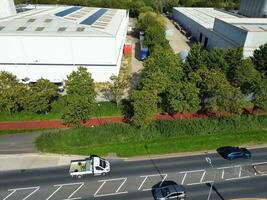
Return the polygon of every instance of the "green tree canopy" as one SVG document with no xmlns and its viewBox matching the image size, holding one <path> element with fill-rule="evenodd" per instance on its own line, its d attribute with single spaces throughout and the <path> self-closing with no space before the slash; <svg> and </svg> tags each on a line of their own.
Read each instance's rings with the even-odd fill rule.
<svg viewBox="0 0 267 200">
<path fill-rule="evenodd" d="M 266 44 L 259 47 L 259 49 L 255 50 L 253 55 L 252 58 L 251 58 L 257 70 L 262 73 L 262 74 L 266 79 L 267 77 L 267 42 Z"/>
<path fill-rule="evenodd" d="M 57 90 L 57 86 L 53 83 L 48 80 L 44 79 L 38 79 L 36 83 L 30 84 L 27 91 L 26 96 L 24 103 L 24 109 L 35 113 L 46 113 L 50 111 L 52 102 L 55 100 L 58 95 Z"/>
<path fill-rule="evenodd" d="M 79 67 L 77 71 L 73 71 L 68 77 L 67 86 L 66 84 L 67 96 L 67 105 L 64 109 L 62 117 L 64 123 L 70 126 L 79 126 L 81 122 L 85 122 L 87 120 L 92 116 L 95 111 L 95 101 L 96 95 L 94 83 L 93 78 L 92 80 L 91 75 L 87 70 L 87 69 L 83 67 Z"/>
<path fill-rule="evenodd" d="M 19 82 L 16 76 L 8 72 L 2 71 L 0 71 L 0 111 L 7 111 L 10 113 L 19 111 L 23 109 L 22 104 L 25 95 L 26 89 L 25 85 Z"/>
</svg>

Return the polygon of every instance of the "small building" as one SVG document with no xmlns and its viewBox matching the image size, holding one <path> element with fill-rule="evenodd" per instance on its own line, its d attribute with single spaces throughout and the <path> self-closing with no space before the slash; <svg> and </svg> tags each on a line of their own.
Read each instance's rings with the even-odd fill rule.
<svg viewBox="0 0 267 200">
<path fill-rule="evenodd" d="M 240 3 L 240 7 L 238 13 L 241 15 L 247 16 L 248 17 L 267 18 L 267 0 L 241 0 Z"/>
<path fill-rule="evenodd" d="M 118 75 L 120 68 L 124 45 L 126 38 L 128 22 L 128 11 L 119 9 L 97 8 L 73 6 L 37 6 L 37 8 L 4 18 L 0 18 L 0 71 L 4 70 L 13 73 L 20 79 L 27 79 L 27 82 L 34 82 L 40 78 L 45 78 L 53 82 L 61 82 L 65 80 L 69 74 L 80 66 L 86 67 L 96 82 L 101 82 L 108 81 L 112 75 Z"/>
<path fill-rule="evenodd" d="M 263 18 L 249 18 L 223 11 L 212 8 L 186 8 L 180 7 L 178 8 L 173 8 L 173 16 L 176 22 L 182 26 L 186 31 L 190 33 L 193 38 L 197 41 L 203 44 L 206 48 L 210 49 L 215 47 L 228 49 L 229 48 L 233 48 L 242 47 L 244 50 L 244 56 L 247 57 L 253 55 L 254 50 L 258 48 L 261 45 L 267 43 L 267 19 Z"/>
</svg>

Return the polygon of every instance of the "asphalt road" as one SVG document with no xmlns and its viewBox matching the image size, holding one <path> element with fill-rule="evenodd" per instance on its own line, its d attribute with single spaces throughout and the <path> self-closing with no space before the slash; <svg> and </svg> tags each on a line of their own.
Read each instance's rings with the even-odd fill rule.
<svg viewBox="0 0 267 200">
<path fill-rule="evenodd" d="M 186 189 L 188 199 L 197 200 L 207 199 L 211 183 L 215 180 L 210 200 L 217 200 L 247 197 L 256 197 L 267 198 L 267 176 L 261 174 L 257 174 L 252 166 L 258 163 L 267 163 L 267 148 L 252 150 L 252 159 L 238 159 L 234 161 L 226 161 L 217 154 L 213 154 L 196 156 L 140 161 L 119 161 L 115 160 L 111 161 L 111 173 L 105 176 L 89 176 L 79 179 L 70 177 L 68 173 L 68 167 L 52 168 L 33 170 L 20 171 L 0 172 L 0 199 L 5 200 L 61 200 L 65 199 L 70 200 L 79 199 L 120 200 L 124 199 L 129 200 L 139 199 L 144 200 L 153 199 L 151 189 L 155 185 L 163 180 L 171 180 L 183 185 Z M 206 155 L 210 157 L 214 166 L 213 170 L 205 160 Z"/>
</svg>

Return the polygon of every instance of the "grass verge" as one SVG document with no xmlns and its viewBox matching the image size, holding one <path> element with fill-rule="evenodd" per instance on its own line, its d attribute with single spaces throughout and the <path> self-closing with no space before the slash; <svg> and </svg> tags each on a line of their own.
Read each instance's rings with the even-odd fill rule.
<svg viewBox="0 0 267 200">
<path fill-rule="evenodd" d="M 63 109 L 63 105 L 59 105 L 55 102 L 55 108 L 50 111 L 49 113 L 45 114 L 40 114 L 29 112 L 23 111 L 16 113 L 0 112 L 0 121 L 4 122 L 5 121 L 18 121 L 37 120 L 47 120 L 60 119 L 61 117 L 61 113 Z M 117 116 L 122 116 L 122 109 L 115 104 L 116 103 L 108 102 L 100 102 L 99 105 L 96 110 L 94 117 L 100 118 L 98 117 Z"/>
<path fill-rule="evenodd" d="M 219 119 L 204 119 L 161 121 L 152 123 L 151 125 L 143 129 L 136 128 L 127 124 L 108 124 L 100 127 L 88 128 L 71 129 L 54 133 L 46 133 L 39 137 L 36 141 L 37 148 L 43 152 L 86 155 L 93 154 L 106 155 L 111 152 L 123 157 L 127 157 L 139 155 L 146 155 L 147 151 L 144 145 L 148 146 L 149 154 L 161 154 L 177 152 L 185 152 L 216 149 L 220 146 L 250 144 L 262 144 L 267 143 L 267 132 L 265 129 L 267 126 L 267 116 L 260 116 L 256 117 L 251 117 Z"/>
</svg>

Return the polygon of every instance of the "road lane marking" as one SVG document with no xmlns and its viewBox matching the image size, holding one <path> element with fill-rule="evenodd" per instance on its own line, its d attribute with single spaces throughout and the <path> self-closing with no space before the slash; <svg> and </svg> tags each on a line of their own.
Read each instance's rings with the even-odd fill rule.
<svg viewBox="0 0 267 200">
<path fill-rule="evenodd" d="M 222 174 L 221 178 L 223 181 L 224 177 L 224 174 L 225 172 L 223 168 L 222 170 Z"/>
<path fill-rule="evenodd" d="M 144 178 L 144 179 L 141 184 L 138 188 L 138 191 L 150 191 L 153 189 L 149 188 L 146 188 L 141 190 L 141 189 L 148 177 L 157 177 L 157 176 L 162 178 L 161 183 L 165 181 L 167 177 L 167 174 L 153 174 L 151 175 L 144 175 L 139 177 L 143 178 Z"/>
<path fill-rule="evenodd" d="M 190 183 L 186 184 L 187 186 L 198 185 L 210 183 L 214 182 L 212 181 L 204 181 L 206 182 L 202 182 Z"/>
<path fill-rule="evenodd" d="M 251 164 L 252 166 L 255 165 L 267 164 L 267 162 L 259 162 L 257 163 L 253 163 Z"/>
<path fill-rule="evenodd" d="M 205 178 L 206 171 L 204 169 L 202 176 L 200 180 L 200 182 L 203 182 L 204 176 Z"/>
<path fill-rule="evenodd" d="M 181 185 L 183 185 L 186 177 L 187 173 L 182 172 L 183 173 L 184 173 L 183 179 L 182 180 Z M 180 173 L 181 173 L 181 172 L 180 172 Z"/>
<path fill-rule="evenodd" d="M 201 170 L 196 170 L 186 171 L 178 172 L 181 173 L 189 173 L 198 172 L 202 172 L 206 170 L 204 169 L 199 169 Z"/>
<path fill-rule="evenodd" d="M 73 192 L 67 197 L 68 198 L 63 200 L 72 200 L 81 199 L 81 197 L 73 197 L 74 194 L 78 192 L 77 191 L 85 184 L 83 182 L 79 182 L 78 183 L 74 183 L 58 184 L 53 186 L 55 187 L 59 187 L 45 200 L 48 200 L 54 195 L 64 186 L 66 186 L 79 185 L 77 189 L 73 190 L 75 191 Z"/>
<path fill-rule="evenodd" d="M 112 179 L 100 180 L 97 182 L 102 182 L 102 183 L 95 193 L 94 192 L 94 196 L 95 198 L 100 197 L 110 196 L 124 194 L 128 193 L 128 191 L 124 191 L 120 192 L 119 191 L 123 186 L 126 182 L 127 181 L 127 177 L 125 178 L 120 178 Z M 98 194 L 103 187 L 107 182 L 111 182 L 112 181 L 122 181 L 118 188 L 117 188 L 115 192 L 106 194 Z"/>
<path fill-rule="evenodd" d="M 31 193 L 21 200 L 26 200 L 28 198 L 33 194 L 39 190 L 41 188 L 38 186 L 36 187 L 32 187 L 24 188 L 20 188 L 8 189 L 8 191 L 12 191 L 10 194 L 3 199 L 4 200 L 8 199 L 9 197 L 13 195 L 16 191 L 25 190 L 34 189 Z"/>
<path fill-rule="evenodd" d="M 224 178 L 225 181 L 236 180 L 248 178 L 251 176 L 244 176 L 242 177 L 236 177 L 225 179 Z"/>
<path fill-rule="evenodd" d="M 238 177 L 240 178 L 241 176 L 242 171 L 242 167 L 240 165 Z"/>
</svg>

